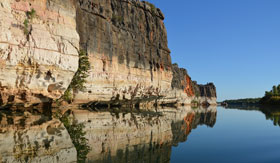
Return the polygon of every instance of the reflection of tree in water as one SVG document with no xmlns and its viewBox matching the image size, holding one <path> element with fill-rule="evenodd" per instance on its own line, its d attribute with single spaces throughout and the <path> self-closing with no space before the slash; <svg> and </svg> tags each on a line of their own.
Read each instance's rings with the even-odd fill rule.
<svg viewBox="0 0 280 163">
<path fill-rule="evenodd" d="M 276 126 L 280 126 L 280 109 L 278 105 L 278 107 L 276 106 L 235 106 L 233 107 L 228 107 L 225 109 L 235 109 L 242 110 L 255 111 L 259 111 L 263 113 L 264 114 L 265 114 L 267 120 L 272 120 L 274 125 Z"/>
<path fill-rule="evenodd" d="M 272 107 L 262 107 L 260 110 L 265 114 L 266 118 L 266 119 L 271 120 L 272 120 L 274 125 L 276 126 L 280 126 L 280 108 Z"/>
</svg>

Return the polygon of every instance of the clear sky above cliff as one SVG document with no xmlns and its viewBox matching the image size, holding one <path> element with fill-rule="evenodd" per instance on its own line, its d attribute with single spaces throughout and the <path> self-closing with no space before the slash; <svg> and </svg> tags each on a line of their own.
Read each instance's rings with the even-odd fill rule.
<svg viewBox="0 0 280 163">
<path fill-rule="evenodd" d="M 197 80 L 200 83 L 214 82 L 217 88 L 218 100 L 252 97 L 259 97 L 263 96 L 265 91 L 271 89 L 272 85 L 280 84 L 280 0 L 171 0 L 148 0 L 162 10 L 165 16 L 165 23 L 167 30 L 169 47 L 171 50 L 172 61 L 187 69 L 193 80 Z"/>
</svg>

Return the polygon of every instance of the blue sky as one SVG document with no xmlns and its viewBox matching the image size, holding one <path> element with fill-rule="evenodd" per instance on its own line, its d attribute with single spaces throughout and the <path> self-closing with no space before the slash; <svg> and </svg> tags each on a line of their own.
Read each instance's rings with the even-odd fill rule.
<svg viewBox="0 0 280 163">
<path fill-rule="evenodd" d="M 266 90 L 270 90 L 273 85 L 280 84 L 280 0 L 171 0 L 148 0 L 161 9 L 165 16 L 165 23 L 168 34 L 168 43 L 171 50 L 172 61 L 187 69 L 192 79 L 204 84 L 208 82 L 214 82 L 217 88 L 218 100 L 254 97 L 259 97 L 263 96 Z"/>
</svg>

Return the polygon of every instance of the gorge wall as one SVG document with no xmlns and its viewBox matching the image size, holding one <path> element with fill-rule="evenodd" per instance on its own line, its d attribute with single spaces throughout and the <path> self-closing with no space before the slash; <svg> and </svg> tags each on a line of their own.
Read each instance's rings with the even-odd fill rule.
<svg viewBox="0 0 280 163">
<path fill-rule="evenodd" d="M 122 105 L 131 104 L 135 105 L 172 104 L 189 104 L 194 100 L 211 104 L 216 104 L 216 92 L 214 84 L 198 85 L 192 81 L 187 72 L 172 63 L 167 41 L 167 33 L 163 22 L 165 17 L 160 10 L 150 3 L 136 0 L 46 0 L 37 1 L 29 0 L 2 0 L 0 4 L 0 49 L 0 105 L 21 103 L 25 105 L 55 100 L 61 97 L 69 85 L 78 67 L 78 54 L 80 49 L 86 50 L 91 65 L 84 91 L 74 91 L 74 103 L 89 103 L 93 105 L 101 104 L 116 105 Z M 27 15 L 33 8 L 36 12 L 36 17 L 31 20 Z M 30 24 L 24 23 L 27 18 Z"/>
<path fill-rule="evenodd" d="M 42 0 L 38 1 L 30 0 L 25 1 L 21 0 L 1 0 L 0 5 L 0 94 L 0 104 L 15 103 L 21 103 L 23 104 L 44 102 L 50 99 L 56 99 L 63 95 L 70 83 L 78 67 L 78 62 L 79 36 L 76 30 L 76 15 L 74 2 L 66 0 Z M 30 15 L 33 8 L 35 12 L 31 19 Z"/>
</svg>

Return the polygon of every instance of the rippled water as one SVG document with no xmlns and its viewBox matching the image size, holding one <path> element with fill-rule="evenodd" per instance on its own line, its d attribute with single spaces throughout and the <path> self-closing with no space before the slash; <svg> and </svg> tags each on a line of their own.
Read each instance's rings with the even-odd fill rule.
<svg viewBox="0 0 280 163">
<path fill-rule="evenodd" d="M 180 108 L 155 108 L 144 110 L 136 110 L 115 108 L 109 111 L 97 109 L 86 109 L 82 110 L 65 108 L 63 112 L 74 119 L 79 123 L 85 124 L 82 130 L 85 134 L 84 137 L 88 139 L 87 144 L 91 149 L 87 155 L 87 162 L 113 163 L 158 162 L 175 162 L 173 163 L 188 162 L 194 163 L 205 162 L 242 162 L 247 163 L 252 162 L 279 162 L 280 158 L 280 131 L 279 124 L 280 110 L 273 108 L 224 108 L 220 107 L 198 108 L 192 108 L 188 105 Z M 0 111 L 0 159 L 3 162 L 77 162 L 77 154 L 84 146 L 78 147 L 74 145 L 76 141 L 80 141 L 80 137 L 76 139 L 72 136 L 78 135 L 82 135 L 77 128 L 69 126 L 65 128 L 66 123 L 56 117 L 57 111 L 51 110 L 32 109 L 31 111 L 13 110 L 15 111 Z"/>
</svg>

